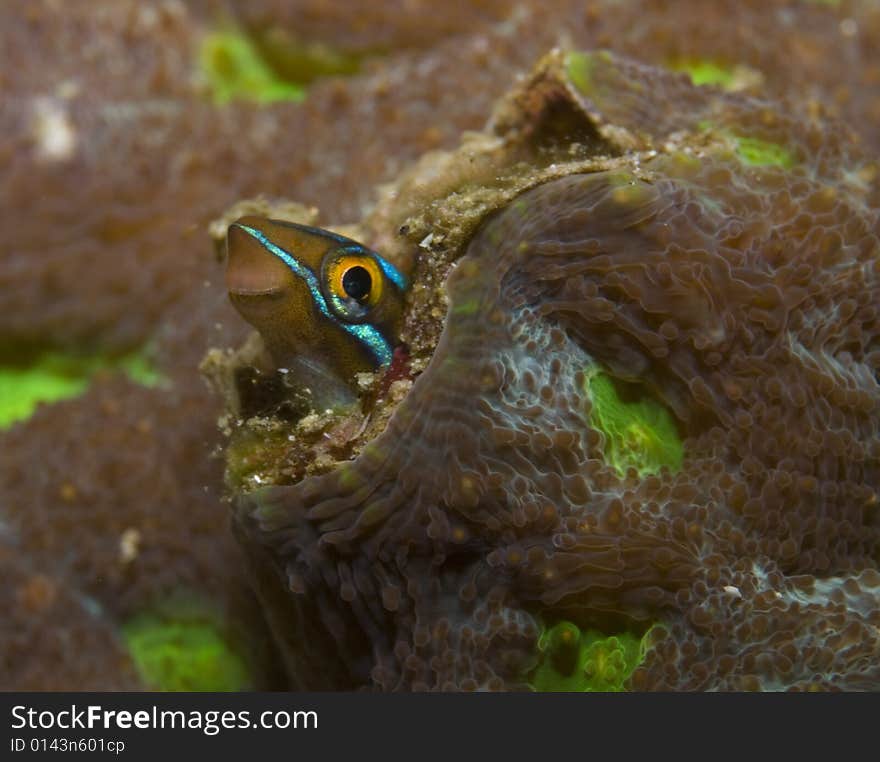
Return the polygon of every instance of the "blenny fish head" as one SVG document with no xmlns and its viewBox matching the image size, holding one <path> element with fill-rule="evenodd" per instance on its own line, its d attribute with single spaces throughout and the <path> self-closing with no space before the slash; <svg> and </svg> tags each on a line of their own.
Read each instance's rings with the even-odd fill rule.
<svg viewBox="0 0 880 762">
<path fill-rule="evenodd" d="M 344 388 L 351 390 L 356 373 L 374 371 L 391 363 L 403 310 L 406 278 L 391 262 L 355 241 L 323 229 L 249 215 L 236 221 L 228 228 L 226 284 L 231 301 L 242 316 L 259 331 L 276 365 L 299 373 L 304 384 L 335 388 L 334 397 L 345 397 Z"/>
</svg>

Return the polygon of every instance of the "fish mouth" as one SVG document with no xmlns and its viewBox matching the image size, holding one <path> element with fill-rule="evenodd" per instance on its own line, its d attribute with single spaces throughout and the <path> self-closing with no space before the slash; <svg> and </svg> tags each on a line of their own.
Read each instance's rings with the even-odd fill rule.
<svg viewBox="0 0 880 762">
<path fill-rule="evenodd" d="M 235 222 L 227 230 L 227 262 L 225 276 L 227 290 L 230 295 L 244 298 L 255 297 L 281 298 L 289 289 L 294 276 L 281 260 L 268 251 L 243 228 Z"/>
<path fill-rule="evenodd" d="M 240 297 L 244 298 L 253 297 L 266 297 L 278 299 L 282 298 L 285 293 L 285 289 L 280 287 L 272 286 L 261 288 L 248 287 L 239 285 L 231 285 L 227 284 L 227 291 L 231 297 Z"/>
</svg>

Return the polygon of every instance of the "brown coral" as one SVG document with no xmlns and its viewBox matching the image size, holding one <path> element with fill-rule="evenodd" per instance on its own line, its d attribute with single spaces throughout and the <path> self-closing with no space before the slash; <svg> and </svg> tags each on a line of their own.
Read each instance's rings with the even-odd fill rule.
<svg viewBox="0 0 880 762">
<path fill-rule="evenodd" d="M 694 87 L 680 77 L 602 53 L 550 56 L 533 78 L 500 107 L 494 129 L 505 138 L 488 151 L 492 187 L 464 183 L 434 203 L 434 213 L 469 198 L 506 205 L 484 222 L 446 278 L 449 308 L 431 360 L 380 436 L 364 445 L 356 459 L 294 484 L 254 492 L 238 500 L 238 521 L 258 571 L 258 591 L 285 626 L 281 633 L 293 681 L 308 688 L 372 684 L 385 689 L 513 688 L 525 684 L 540 622 L 567 619 L 585 626 L 667 624 L 632 684 L 639 688 L 866 687 L 878 685 L 876 620 L 878 447 L 878 215 L 851 172 L 866 162 L 840 125 L 802 122 L 764 101 Z M 616 471 L 603 446 L 609 433 L 594 426 L 586 375 L 598 366 L 632 394 L 653 398 L 674 413 L 686 455 L 680 472 L 650 476 Z M 561 138 L 544 117 L 564 112 L 571 117 L 569 168 L 553 161 Z M 432 270 L 460 254 L 453 234 L 437 245 Z M 312 666 L 329 658 L 329 650 L 341 661 L 338 675 L 315 675 Z M 504 188 L 524 179 L 534 188 L 508 199 Z M 529 144 L 535 166 L 525 172 L 518 161 Z M 292 624 L 310 632 L 307 640 L 289 638 Z M 826 642 L 848 646 L 829 661 Z M 583 152 L 597 163 L 585 174 Z M 834 618 L 821 604 L 834 601 Z M 458 155 L 475 157 L 472 144 Z"/>
</svg>

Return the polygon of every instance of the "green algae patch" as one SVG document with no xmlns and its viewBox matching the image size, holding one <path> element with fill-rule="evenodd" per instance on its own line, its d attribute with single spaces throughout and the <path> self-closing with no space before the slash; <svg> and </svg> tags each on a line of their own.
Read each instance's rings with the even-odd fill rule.
<svg viewBox="0 0 880 762">
<path fill-rule="evenodd" d="M 740 63 L 733 63 L 718 59 L 692 58 L 676 58 L 666 62 L 666 66 L 671 70 L 687 74 L 695 86 L 708 86 L 715 87 L 728 92 L 733 92 L 760 87 L 764 80 L 762 73 L 758 70 Z"/>
<path fill-rule="evenodd" d="M 284 101 L 301 102 L 305 96 L 305 89 L 300 85 L 281 78 L 266 62 L 255 45 L 245 34 L 232 31 L 209 34 L 202 42 L 199 57 L 200 68 L 208 83 L 215 103 L 222 105 L 236 99 L 253 101 L 263 104 Z"/>
<path fill-rule="evenodd" d="M 710 120 L 703 119 L 696 123 L 696 127 L 699 132 L 706 133 L 714 133 L 713 137 L 720 140 L 724 152 L 729 152 L 744 165 L 752 167 L 776 167 L 786 170 L 793 169 L 798 163 L 798 158 L 795 152 L 785 145 L 780 143 L 751 136 L 741 134 L 732 129 L 727 129 L 719 126 Z"/>
<path fill-rule="evenodd" d="M 703 59 L 675 59 L 668 64 L 670 69 L 688 74 L 693 84 L 697 86 L 709 85 L 718 87 L 725 90 L 731 90 L 735 88 L 736 80 L 735 67 L 718 61 Z"/>
<path fill-rule="evenodd" d="M 739 161 L 748 166 L 759 167 L 773 166 L 788 170 L 794 167 L 798 162 L 798 157 L 790 148 L 783 144 L 739 133 L 734 129 L 720 127 L 712 121 L 707 119 L 702 119 L 695 124 L 698 131 L 704 133 L 715 133 L 714 136 L 725 143 L 725 149 L 732 148 L 733 153 Z"/>
<path fill-rule="evenodd" d="M 581 52 L 569 52 L 566 57 L 566 72 L 569 79 L 576 89 L 585 95 L 590 95 L 593 90 L 593 71 L 595 63 L 593 54 Z"/>
<path fill-rule="evenodd" d="M 167 377 L 160 373 L 151 360 L 147 352 L 141 351 L 128 354 L 120 358 L 114 363 L 109 364 L 127 375 L 129 379 L 135 383 L 148 388 L 168 385 Z"/>
<path fill-rule="evenodd" d="M 591 424 L 605 435 L 605 458 L 622 477 L 629 468 L 634 468 L 640 476 L 659 473 L 664 467 L 674 472 L 680 470 L 683 459 L 683 447 L 672 416 L 666 408 L 648 396 L 631 402 L 622 399 L 612 379 L 604 373 L 594 372 L 588 375 L 586 385 L 592 401 Z"/>
<path fill-rule="evenodd" d="M 571 51 L 565 55 L 565 68 L 566 76 L 575 88 L 584 96 L 595 98 L 603 88 L 597 83 L 597 74 L 607 73 L 607 68 L 615 66 L 614 60 L 611 54 L 605 50 L 594 52 Z M 642 90 L 640 83 L 632 82 L 626 84 L 636 90 Z M 601 70 L 604 65 L 605 71 Z"/>
<path fill-rule="evenodd" d="M 176 620 L 154 615 L 144 615 L 136 618 L 123 627 L 124 642 L 143 682 L 151 689 L 162 691 L 226 691 L 246 690 L 250 684 L 249 671 L 243 659 L 233 649 L 214 622 L 208 619 Z"/>
<path fill-rule="evenodd" d="M 102 355 L 81 356 L 57 352 L 45 352 L 38 355 L 25 364 L 0 364 L 0 430 L 30 417 L 40 403 L 49 404 L 78 396 L 85 392 L 96 374 L 102 372 L 123 372 L 134 382 L 143 386 L 152 387 L 165 383 L 164 377 L 155 369 L 146 350 L 140 350 L 120 357 L 110 357 Z"/>
<path fill-rule="evenodd" d="M 78 375 L 69 375 L 60 371 L 52 360 L 45 360 L 36 366 L 24 368 L 0 368 L 0 429 L 7 428 L 16 422 L 30 417 L 39 403 L 50 403 L 78 396 L 84 392 L 88 386 L 88 379 Z"/>
<path fill-rule="evenodd" d="M 580 100 L 579 95 L 591 100 L 600 109 L 610 108 L 612 113 L 620 113 L 621 104 L 628 99 L 620 100 L 624 93 L 633 98 L 645 98 L 646 84 L 631 76 L 620 67 L 620 63 L 608 50 L 599 50 L 594 52 L 585 52 L 575 51 L 566 53 L 563 62 L 565 78 L 576 92 L 572 94 L 576 105 Z M 577 124 L 583 127 L 583 116 L 581 112 Z M 578 112 L 582 111 L 584 104 L 577 105 Z M 554 77 L 559 75 L 554 71 Z"/>
<path fill-rule="evenodd" d="M 533 690 L 541 692 L 619 692 L 624 690 L 625 683 L 643 660 L 650 629 L 642 637 L 626 631 L 610 635 L 593 629 L 583 630 L 571 622 L 561 621 L 543 631 L 538 642 L 538 665 L 531 676 L 530 683 Z"/>
<path fill-rule="evenodd" d="M 226 483 L 232 489 L 238 492 L 248 491 L 270 483 L 276 483 L 283 478 L 282 469 L 288 459 L 288 452 L 291 446 L 289 430 L 280 420 L 266 419 L 251 419 L 250 425 L 239 429 L 228 445 L 226 459 Z"/>
<path fill-rule="evenodd" d="M 786 147 L 780 144 L 752 137 L 733 135 L 736 155 L 745 164 L 751 166 L 774 166 L 790 170 L 796 163 L 795 155 Z"/>
</svg>

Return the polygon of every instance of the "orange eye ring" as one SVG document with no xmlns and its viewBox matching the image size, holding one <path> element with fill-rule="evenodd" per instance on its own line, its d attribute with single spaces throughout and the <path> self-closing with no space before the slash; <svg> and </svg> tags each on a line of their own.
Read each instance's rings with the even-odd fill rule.
<svg viewBox="0 0 880 762">
<path fill-rule="evenodd" d="M 382 298 L 384 281 L 380 266 L 373 257 L 363 254 L 351 254 L 341 253 L 329 260 L 325 266 L 325 285 L 329 301 L 336 312 L 347 318 L 363 318 L 367 312 L 378 304 Z"/>
<path fill-rule="evenodd" d="M 378 265 L 372 257 L 352 255 L 344 255 L 335 259 L 328 269 L 328 285 L 331 293 L 341 299 L 354 299 L 366 306 L 373 306 L 381 299 L 382 285 L 382 274 Z"/>
</svg>

